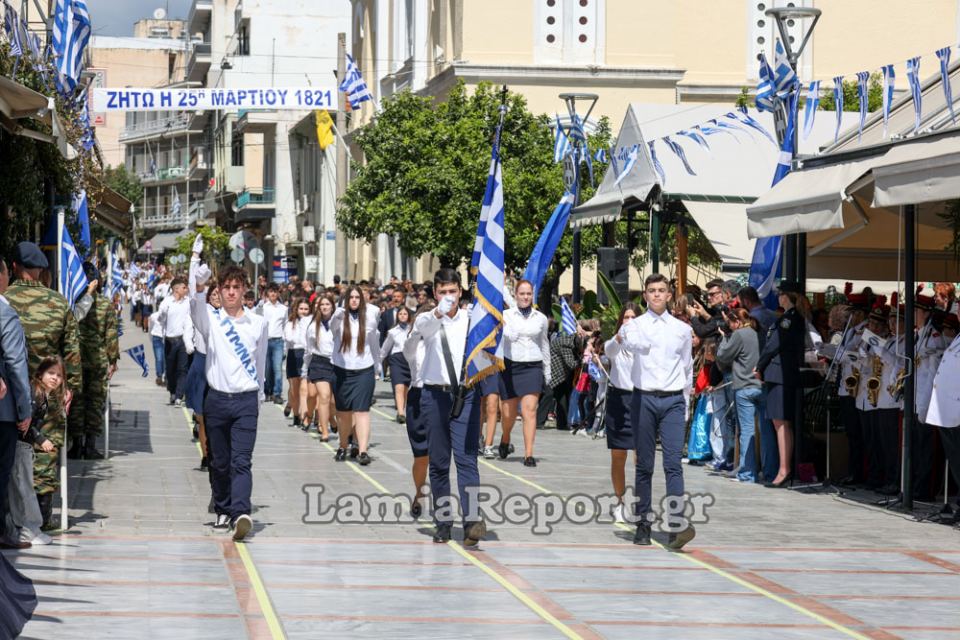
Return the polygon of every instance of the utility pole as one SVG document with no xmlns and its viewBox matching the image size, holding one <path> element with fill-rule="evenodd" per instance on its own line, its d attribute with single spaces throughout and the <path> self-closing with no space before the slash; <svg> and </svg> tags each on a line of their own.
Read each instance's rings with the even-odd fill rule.
<svg viewBox="0 0 960 640">
<path fill-rule="evenodd" d="M 344 194 L 347 186 L 347 171 L 348 155 L 345 141 L 341 133 L 346 130 L 345 95 L 338 90 L 338 102 L 336 114 L 336 128 L 341 134 L 336 141 L 336 191 L 335 210 Z M 335 235 L 335 274 L 339 275 L 345 282 L 348 278 L 347 240 L 334 223 Z M 337 62 L 337 79 L 338 85 L 346 75 L 346 33 L 338 33 Z"/>
</svg>

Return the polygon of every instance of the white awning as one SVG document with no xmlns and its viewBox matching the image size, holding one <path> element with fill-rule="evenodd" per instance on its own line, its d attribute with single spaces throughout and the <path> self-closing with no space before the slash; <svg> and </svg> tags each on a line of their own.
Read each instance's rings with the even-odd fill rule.
<svg viewBox="0 0 960 640">
<path fill-rule="evenodd" d="M 46 96 L 5 77 L 0 76 L 0 113 L 12 120 L 35 116 L 41 111 L 47 108 L 48 102 Z"/>
<path fill-rule="evenodd" d="M 720 203 L 683 200 L 683 204 L 718 254 L 725 270 L 734 267 L 747 267 L 751 264 L 754 245 L 754 241 L 747 237 L 747 223 L 744 211 L 745 205 L 738 203 Z"/>
<path fill-rule="evenodd" d="M 895 145 L 884 155 L 882 160 L 873 170 L 875 181 L 874 206 L 894 206 L 908 204 L 916 204 L 960 198 L 960 134 L 927 141 L 907 142 Z"/>
</svg>

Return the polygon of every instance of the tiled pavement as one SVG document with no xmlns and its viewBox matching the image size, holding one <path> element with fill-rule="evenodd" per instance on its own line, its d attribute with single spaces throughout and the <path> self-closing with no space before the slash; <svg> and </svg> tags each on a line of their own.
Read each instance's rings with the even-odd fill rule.
<svg viewBox="0 0 960 640">
<path fill-rule="evenodd" d="M 305 524 L 306 485 L 323 484 L 323 505 L 343 494 L 410 493 L 409 452 L 403 428 L 389 420 L 387 387 L 378 388 L 371 466 L 333 462 L 331 449 L 288 425 L 277 406 L 264 407 L 254 460 L 255 534 L 242 546 L 210 531 L 207 482 L 183 411 L 165 405 L 165 393 L 126 362 L 112 390 L 114 413 L 110 461 L 71 464 L 71 529 L 51 546 L 6 556 L 35 582 L 40 603 L 23 637 L 210 638 L 317 638 L 371 632 L 384 637 L 623 638 L 906 638 L 943 640 L 960 637 L 960 531 L 826 495 L 808 495 L 739 484 L 687 467 L 687 491 L 711 495 L 715 501 L 687 554 L 672 554 L 657 547 L 639 548 L 629 544 L 630 533 L 607 523 L 557 524 L 550 535 L 535 535 L 528 524 L 496 524 L 478 552 L 431 543 L 429 523 L 369 524 Z M 537 435 L 538 468 L 523 468 L 518 458 L 481 463 L 482 479 L 505 494 L 600 494 L 608 491 L 608 457 L 603 443 L 545 430 Z M 124 347 L 146 341 L 144 335 L 127 328 Z M 654 491 L 662 492 L 662 476 L 657 471 Z"/>
</svg>

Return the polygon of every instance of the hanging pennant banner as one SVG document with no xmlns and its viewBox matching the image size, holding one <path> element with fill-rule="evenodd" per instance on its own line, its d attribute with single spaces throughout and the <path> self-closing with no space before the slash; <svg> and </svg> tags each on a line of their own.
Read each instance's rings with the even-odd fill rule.
<svg viewBox="0 0 960 640">
<path fill-rule="evenodd" d="M 895 86 L 895 75 L 894 64 L 882 66 L 883 79 L 882 106 L 884 129 L 884 137 L 887 137 L 890 112 L 894 96 Z"/>
<path fill-rule="evenodd" d="M 919 75 L 920 57 L 918 56 L 907 60 L 907 77 L 915 113 L 915 121 L 914 132 L 917 132 L 920 128 L 922 117 L 922 93 Z"/>
<path fill-rule="evenodd" d="M 956 123 L 955 113 L 952 96 L 951 83 L 949 73 L 949 67 L 951 55 L 951 49 L 949 46 L 937 50 L 936 54 L 940 62 L 941 81 L 947 106 L 948 106 L 952 122 Z"/>
<path fill-rule="evenodd" d="M 206 110 L 264 109 L 275 110 L 311 110 L 316 109 L 337 110 L 337 93 L 336 89 L 328 88 L 303 87 L 299 88 L 159 88 L 94 88 L 93 93 L 94 112 Z"/>
</svg>

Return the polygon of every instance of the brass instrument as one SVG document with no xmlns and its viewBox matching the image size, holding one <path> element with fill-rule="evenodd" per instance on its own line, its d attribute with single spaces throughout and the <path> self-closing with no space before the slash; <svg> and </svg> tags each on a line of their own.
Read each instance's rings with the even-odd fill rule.
<svg viewBox="0 0 960 640">
<path fill-rule="evenodd" d="M 852 373 L 844 378 L 844 385 L 848 394 L 853 397 L 857 396 L 859 389 L 861 376 L 859 368 L 853 368 Z"/>
<path fill-rule="evenodd" d="M 907 376 L 907 372 L 905 367 L 901 367 L 897 373 L 897 377 L 894 383 L 888 386 L 887 391 L 897 402 L 902 398 L 904 382 Z"/>
<path fill-rule="evenodd" d="M 874 356 L 872 360 L 872 375 L 867 381 L 867 397 L 872 407 L 877 407 L 882 381 L 883 367 L 884 367 L 882 359 L 878 356 Z"/>
</svg>

